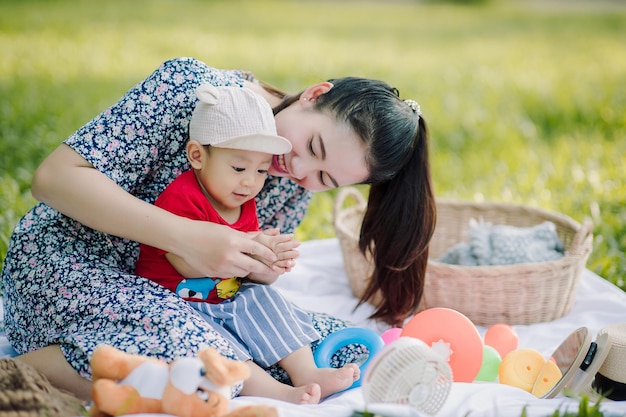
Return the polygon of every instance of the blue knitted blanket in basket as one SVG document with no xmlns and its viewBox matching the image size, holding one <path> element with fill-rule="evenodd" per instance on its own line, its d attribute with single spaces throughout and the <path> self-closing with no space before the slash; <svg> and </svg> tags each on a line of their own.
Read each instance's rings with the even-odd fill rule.
<svg viewBox="0 0 626 417">
<path fill-rule="evenodd" d="M 486 222 L 470 221 L 469 238 L 467 242 L 458 243 L 448 250 L 444 254 L 438 261 L 444 263 L 468 266 L 501 265 L 552 261 L 562 257 L 564 253 L 564 246 L 557 233 L 554 223 L 547 221 L 532 227 L 518 227 L 507 225 L 496 225 Z"/>
</svg>

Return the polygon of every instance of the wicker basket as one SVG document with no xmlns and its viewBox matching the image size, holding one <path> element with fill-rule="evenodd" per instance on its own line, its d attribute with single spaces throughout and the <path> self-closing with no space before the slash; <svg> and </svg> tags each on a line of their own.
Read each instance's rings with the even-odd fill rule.
<svg viewBox="0 0 626 417">
<path fill-rule="evenodd" d="M 431 244 L 423 299 L 419 309 L 435 307 L 448 307 L 463 313 L 476 325 L 488 326 L 495 323 L 522 324 L 550 321 L 561 317 L 571 310 L 582 271 L 591 252 L 593 238 L 591 221 L 587 219 L 581 224 L 562 214 L 525 206 L 500 203 L 478 203 L 437 200 L 437 224 Z M 553 222 L 566 250 L 564 257 L 554 261 L 496 266 L 465 266 L 446 264 L 435 261 L 454 245 L 465 240 L 469 229 L 470 219 L 481 219 L 496 224 L 506 224 L 519 227 L 528 227 L 547 221 Z M 336 196 L 334 208 L 334 226 L 343 256 L 345 268 L 353 294 L 358 297 L 362 294 L 371 274 L 371 264 L 358 250 L 359 230 L 367 203 L 357 188 L 345 187 Z M 350 198 L 354 199 L 354 205 L 345 204 Z"/>
</svg>

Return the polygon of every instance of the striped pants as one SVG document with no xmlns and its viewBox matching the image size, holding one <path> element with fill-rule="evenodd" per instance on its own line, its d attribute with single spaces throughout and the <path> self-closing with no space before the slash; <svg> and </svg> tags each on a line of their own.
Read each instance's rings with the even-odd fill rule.
<svg viewBox="0 0 626 417">
<path fill-rule="evenodd" d="M 269 285 L 244 282 L 235 296 L 218 304 L 213 304 L 202 302 L 189 302 L 214 329 L 230 342 L 238 358 L 243 361 L 251 359 L 263 367 L 268 368 L 294 351 L 321 338 L 314 328 L 309 314 L 284 298 L 281 294 Z"/>
</svg>

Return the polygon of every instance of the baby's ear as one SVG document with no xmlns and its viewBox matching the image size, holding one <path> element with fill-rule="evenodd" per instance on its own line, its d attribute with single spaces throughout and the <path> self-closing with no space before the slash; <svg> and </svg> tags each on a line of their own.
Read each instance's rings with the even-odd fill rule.
<svg viewBox="0 0 626 417">
<path fill-rule="evenodd" d="M 214 86 L 208 83 L 205 83 L 198 86 L 195 91 L 197 96 L 201 102 L 212 105 L 217 104 L 220 96 L 219 90 Z"/>
<path fill-rule="evenodd" d="M 189 140 L 186 146 L 186 152 L 187 158 L 191 166 L 195 169 L 200 169 L 202 166 L 203 159 L 205 156 L 205 151 L 202 145 L 198 141 L 194 140 Z"/>
</svg>

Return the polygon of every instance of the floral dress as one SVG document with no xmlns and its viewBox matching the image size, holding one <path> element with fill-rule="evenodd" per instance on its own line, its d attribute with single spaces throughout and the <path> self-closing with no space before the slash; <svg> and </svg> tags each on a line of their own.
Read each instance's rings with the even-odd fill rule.
<svg viewBox="0 0 626 417">
<path fill-rule="evenodd" d="M 193 355 L 201 348 L 213 346 L 226 357 L 234 358 L 233 350 L 223 338 L 180 297 L 147 279 L 132 275 L 138 252 L 138 243 L 96 231 L 62 214 L 43 203 L 39 203 L 20 220 L 12 235 L 2 271 L 2 278 L 6 333 L 17 353 L 24 353 L 52 344 L 59 344 L 69 363 L 84 377 L 90 378 L 89 358 L 97 345 L 105 343 L 128 352 L 161 358 L 171 362 L 176 357 Z M 189 167 L 185 154 L 189 120 L 196 102 L 195 89 L 201 83 L 242 86 L 248 74 L 240 71 L 214 69 L 195 59 L 183 58 L 168 61 L 126 93 L 120 100 L 70 136 L 65 142 L 99 170 L 131 194 L 151 203 L 172 180 Z M 292 232 L 304 216 L 311 194 L 286 178 L 269 177 L 257 201 L 260 228 L 277 227 L 286 232 Z M 311 314 L 316 328 L 323 337 L 346 326 L 344 322 L 322 314 Z M 286 378 L 281 369 L 269 370 L 277 379 Z M 351 352 L 346 352 L 343 359 L 337 358 L 337 365 L 350 360 Z"/>
</svg>

